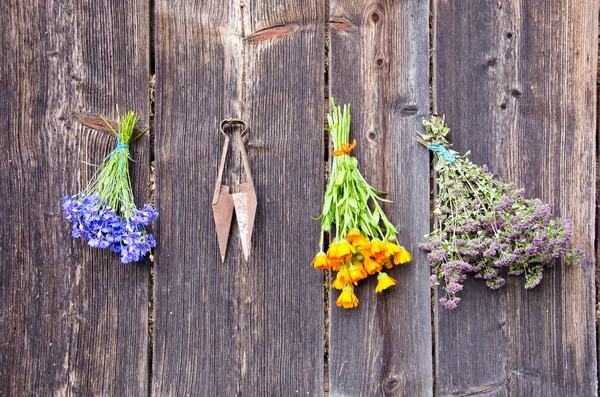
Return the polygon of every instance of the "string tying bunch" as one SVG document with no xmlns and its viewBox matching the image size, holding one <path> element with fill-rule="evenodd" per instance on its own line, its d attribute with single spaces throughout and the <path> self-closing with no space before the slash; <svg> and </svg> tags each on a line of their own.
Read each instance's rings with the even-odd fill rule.
<svg viewBox="0 0 600 397">
<path fill-rule="evenodd" d="M 447 148 L 440 144 L 436 144 L 434 145 L 430 145 L 426 146 L 427 149 L 433 152 L 438 154 L 440 156 L 444 157 L 445 160 L 451 163 L 455 163 L 456 159 L 455 155 L 450 152 L 449 152 Z"/>
<path fill-rule="evenodd" d="M 126 144 L 122 143 L 119 137 L 117 137 L 117 145 L 116 147 L 111 154 L 110 160 L 111 159 L 112 160 L 118 151 L 119 152 L 120 152 L 122 157 L 121 158 L 119 166 L 119 171 L 122 175 L 123 173 L 123 168 L 127 161 L 127 154 L 124 150 L 130 148 L 128 144 Z"/>
<path fill-rule="evenodd" d="M 353 144 L 347 143 L 341 143 L 340 145 L 340 149 L 333 152 L 333 156 L 337 156 L 345 154 L 348 156 L 356 145 L 356 140 L 354 139 L 352 143 Z"/>
</svg>

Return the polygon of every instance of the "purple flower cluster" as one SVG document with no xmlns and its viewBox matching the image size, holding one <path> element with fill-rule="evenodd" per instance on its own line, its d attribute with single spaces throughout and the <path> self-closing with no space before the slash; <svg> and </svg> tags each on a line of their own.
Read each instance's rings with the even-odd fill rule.
<svg viewBox="0 0 600 397">
<path fill-rule="evenodd" d="M 81 238 L 87 241 L 89 246 L 96 248 L 108 248 L 114 252 L 120 253 L 122 263 L 127 263 L 139 261 L 155 246 L 156 242 L 152 234 L 147 232 L 146 228 L 159 214 L 151 205 L 147 204 L 140 210 L 135 209 L 129 218 L 123 218 L 101 201 L 98 195 L 93 194 L 80 199 L 76 197 L 65 196 L 62 203 L 65 216 L 72 226 L 72 238 Z"/>
<path fill-rule="evenodd" d="M 450 162 L 439 156 L 436 167 L 438 190 L 436 201 L 437 226 L 421 245 L 421 249 L 428 253 L 432 274 L 430 282 L 433 288 L 442 283 L 446 293 L 439 302 L 448 309 L 456 308 L 461 299 L 455 295 L 461 291 L 468 274 L 473 274 L 475 278 L 483 279 L 489 288 L 495 290 L 505 285 L 506 281 L 502 275 L 524 276 L 526 289 L 534 288 L 541 282 L 545 268 L 553 266 L 556 259 L 564 257 L 567 263 L 580 266 L 585 255 L 581 249 L 569 250 L 572 232 L 569 220 L 552 217 L 552 207 L 538 199 L 525 199 L 524 190 L 495 179 L 486 166 L 475 165 L 468 158 L 468 154 L 461 156 L 456 152 L 455 161 Z M 444 137 L 450 132 L 442 120 L 434 116 L 430 121 L 423 122 L 428 133 L 422 135 L 422 144 L 450 146 Z"/>
</svg>

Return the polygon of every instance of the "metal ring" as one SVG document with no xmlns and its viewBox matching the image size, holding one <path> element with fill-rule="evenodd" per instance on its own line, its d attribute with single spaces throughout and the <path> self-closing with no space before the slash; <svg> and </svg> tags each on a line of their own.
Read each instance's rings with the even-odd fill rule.
<svg viewBox="0 0 600 397">
<path fill-rule="evenodd" d="M 224 130 L 224 126 L 229 125 L 237 124 L 241 124 L 243 127 L 243 129 L 240 136 L 242 137 L 247 134 L 247 126 L 245 122 L 243 120 L 230 118 L 231 119 L 224 119 L 220 124 L 220 129 L 221 133 L 226 134 Z"/>
</svg>

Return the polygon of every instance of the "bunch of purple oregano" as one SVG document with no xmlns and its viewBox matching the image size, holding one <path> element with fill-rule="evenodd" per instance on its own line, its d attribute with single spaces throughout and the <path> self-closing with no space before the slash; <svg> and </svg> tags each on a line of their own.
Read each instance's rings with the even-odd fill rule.
<svg viewBox="0 0 600 397">
<path fill-rule="evenodd" d="M 502 269 L 506 268 L 509 275 L 524 276 L 526 289 L 532 289 L 540 283 L 545 268 L 552 266 L 557 258 L 564 257 L 569 264 L 580 265 L 585 257 L 581 249 L 569 249 L 571 236 L 571 226 L 568 220 L 552 217 L 551 206 L 538 199 L 525 198 L 523 189 L 518 189 L 513 185 L 496 180 L 486 167 L 473 164 L 468 158 L 470 151 L 461 156 L 450 148 L 451 144 L 445 139 L 450 131 L 442 118 L 433 115 L 430 120 L 424 120 L 425 134 L 420 134 L 418 141 L 437 155 L 435 167 L 438 188 L 434 213 L 437 219 L 435 227 L 420 248 L 427 253 L 432 273 L 430 280 L 433 289 L 442 282 L 445 295 L 438 300 L 447 309 L 455 309 L 461 298 L 455 295 L 463 289 L 468 273 L 485 280 L 490 289 L 497 290 L 506 283 Z"/>
<path fill-rule="evenodd" d="M 66 195 L 63 200 L 63 207 L 66 218 L 72 225 L 72 237 L 85 239 L 89 246 L 96 248 L 108 248 L 114 252 L 120 253 L 122 263 L 136 262 L 145 257 L 156 244 L 154 237 L 146 229 L 159 213 L 148 203 L 138 210 L 134 201 L 129 172 L 129 143 L 141 136 L 145 131 L 133 138 L 134 128 L 140 117 L 130 110 L 123 118 L 118 120 L 118 130 L 116 131 L 106 122 L 117 138 L 116 148 L 105 159 L 91 179 L 85 190 L 71 197 Z"/>
</svg>

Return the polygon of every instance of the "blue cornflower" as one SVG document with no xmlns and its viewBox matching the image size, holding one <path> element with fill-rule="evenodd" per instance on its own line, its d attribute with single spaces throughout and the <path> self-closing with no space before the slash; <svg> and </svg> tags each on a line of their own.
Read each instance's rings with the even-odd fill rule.
<svg viewBox="0 0 600 397">
<path fill-rule="evenodd" d="M 97 195 L 90 195 L 80 199 L 76 197 L 64 196 L 62 206 L 66 218 L 72 225 L 72 238 L 82 238 L 87 241 L 89 246 L 96 248 L 108 248 L 114 252 L 120 253 L 122 263 L 136 262 L 144 258 L 156 244 L 154 236 L 145 229 L 159 214 L 151 205 L 146 204 L 140 209 L 133 209 L 129 218 L 123 218 L 101 201 Z"/>
</svg>

